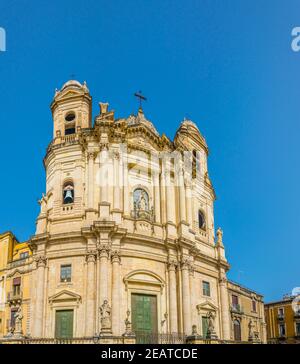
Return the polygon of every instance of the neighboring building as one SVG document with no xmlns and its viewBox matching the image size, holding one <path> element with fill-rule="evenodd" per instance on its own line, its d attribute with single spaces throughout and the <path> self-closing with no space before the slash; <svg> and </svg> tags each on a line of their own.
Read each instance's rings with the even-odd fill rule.
<svg viewBox="0 0 300 364">
<path fill-rule="evenodd" d="M 14 316 L 19 306 L 22 306 L 23 315 L 22 330 L 24 334 L 29 333 L 30 314 L 29 310 L 31 293 L 30 295 L 31 259 L 31 252 L 27 243 L 19 243 L 15 236 L 10 231 L 1 235 L 0 236 L 0 337 L 2 337 L 9 332 L 14 330 L 15 322 L 15 318 Z"/>
<path fill-rule="evenodd" d="M 232 281 L 228 281 L 228 289 L 231 317 L 231 339 L 237 341 L 248 341 L 250 336 L 254 342 L 262 340 L 264 343 L 266 340 L 266 326 L 264 318 L 264 309 L 263 296 L 255 292 Z"/>
<path fill-rule="evenodd" d="M 287 343 L 291 344 L 296 343 L 300 344 L 300 304 L 297 305 L 293 308 L 292 304 L 295 299 L 295 296 L 286 296 L 281 300 L 265 304 L 265 315 L 267 326 L 267 338 L 268 342 L 273 343 Z"/>
<path fill-rule="evenodd" d="M 228 281 L 226 276 L 229 266 L 225 256 L 222 230 L 218 229 L 215 238 L 214 211 L 215 192 L 209 177 L 207 165 L 208 147 L 195 123 L 184 119 L 172 141 L 164 135 L 160 136 L 151 122 L 146 119 L 142 109 L 127 118 L 115 119 L 113 111 L 108 111 L 108 104 L 100 103 L 100 112 L 92 126 L 91 97 L 87 86 L 76 81 L 68 81 L 55 95 L 51 107 L 54 125 L 52 141 L 48 147 L 44 161 L 46 172 L 46 192 L 40 200 L 41 211 L 37 219 L 36 233 L 28 243 L 33 254 L 22 268 L 10 266 L 6 272 L 10 287 L 19 274 L 30 288 L 30 301 L 23 290 L 21 305 L 27 315 L 25 333 L 36 338 L 51 338 L 90 337 L 102 331 L 119 338 L 129 326 L 124 324 L 127 317 L 131 322 L 133 331 L 138 334 L 197 333 L 206 338 L 212 333 L 222 340 L 253 340 L 264 341 L 264 315 L 261 296 Z M 232 293 L 237 293 L 239 300 L 247 309 L 243 315 L 233 314 L 230 306 Z M 241 337 L 234 337 L 233 326 L 238 320 L 242 326 Z M 248 338 L 244 327 L 250 317 L 254 320 Z M 257 312 L 251 312 L 248 302 L 257 301 Z M 109 318 L 101 321 L 101 306 Z M 181 158 L 187 151 L 189 156 L 187 161 Z"/>
</svg>

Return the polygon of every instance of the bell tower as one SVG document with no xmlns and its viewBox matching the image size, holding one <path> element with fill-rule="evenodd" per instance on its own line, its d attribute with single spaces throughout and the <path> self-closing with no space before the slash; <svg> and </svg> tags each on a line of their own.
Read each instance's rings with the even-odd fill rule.
<svg viewBox="0 0 300 364">
<path fill-rule="evenodd" d="M 91 104 L 92 100 L 85 81 L 83 84 L 75 80 L 70 80 L 64 84 L 60 90 L 56 90 L 54 98 L 51 104 L 51 109 L 54 123 L 53 134 L 53 139 L 77 133 L 82 128 L 90 128 L 92 125 L 92 108 Z"/>
</svg>

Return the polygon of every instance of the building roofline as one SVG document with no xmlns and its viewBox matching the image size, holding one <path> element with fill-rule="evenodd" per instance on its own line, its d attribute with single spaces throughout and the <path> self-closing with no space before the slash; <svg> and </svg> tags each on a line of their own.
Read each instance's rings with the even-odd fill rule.
<svg viewBox="0 0 300 364">
<path fill-rule="evenodd" d="M 243 286 L 244 285 L 238 283 L 231 280 L 228 280 L 228 282 L 234 285 L 238 286 L 243 289 L 251 293 L 253 293 L 261 297 L 265 297 L 263 295 L 258 292 L 248 288 L 249 287 Z"/>
</svg>

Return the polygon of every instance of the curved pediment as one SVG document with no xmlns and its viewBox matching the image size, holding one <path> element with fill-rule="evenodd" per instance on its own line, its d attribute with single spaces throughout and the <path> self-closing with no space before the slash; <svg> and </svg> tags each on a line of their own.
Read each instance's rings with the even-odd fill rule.
<svg viewBox="0 0 300 364">
<path fill-rule="evenodd" d="M 158 275 L 155 273 L 151 271 L 147 270 L 136 270 L 131 272 L 124 277 L 124 282 L 126 286 L 126 287 L 131 283 L 149 285 L 154 285 L 159 286 L 162 288 L 165 284 L 164 280 Z"/>
</svg>

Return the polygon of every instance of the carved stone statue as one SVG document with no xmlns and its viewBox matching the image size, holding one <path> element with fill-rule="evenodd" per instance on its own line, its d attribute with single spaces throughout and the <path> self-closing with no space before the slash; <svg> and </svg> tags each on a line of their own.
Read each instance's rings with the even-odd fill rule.
<svg viewBox="0 0 300 364">
<path fill-rule="evenodd" d="M 139 206 L 141 210 L 146 211 L 148 207 L 147 204 L 147 200 L 146 196 L 145 191 L 142 191 L 140 197 Z"/>
<path fill-rule="evenodd" d="M 217 244 L 221 246 L 223 246 L 223 232 L 221 228 L 219 227 L 217 230 Z"/>
<path fill-rule="evenodd" d="M 254 337 L 253 331 L 254 325 L 251 319 L 250 320 L 248 324 L 248 341 L 253 341 Z"/>
<path fill-rule="evenodd" d="M 215 315 L 214 313 L 210 311 L 207 315 L 208 323 L 208 327 L 207 334 L 208 338 L 217 338 L 217 336 L 215 330 Z"/>
<path fill-rule="evenodd" d="M 132 327 L 130 319 L 130 310 L 127 310 L 125 322 L 125 334 L 124 332 L 123 336 L 131 336 L 135 334 L 132 331 Z"/>
<path fill-rule="evenodd" d="M 112 332 L 111 315 L 111 308 L 109 305 L 107 300 L 104 300 L 103 304 L 100 308 L 101 322 L 101 334 L 109 334 Z"/>
<path fill-rule="evenodd" d="M 23 318 L 22 309 L 20 306 L 17 311 L 14 315 L 15 322 L 15 326 L 14 335 L 21 336 L 22 336 L 23 332 L 22 331 L 22 322 Z"/>
</svg>

